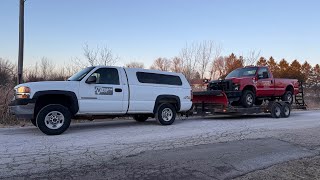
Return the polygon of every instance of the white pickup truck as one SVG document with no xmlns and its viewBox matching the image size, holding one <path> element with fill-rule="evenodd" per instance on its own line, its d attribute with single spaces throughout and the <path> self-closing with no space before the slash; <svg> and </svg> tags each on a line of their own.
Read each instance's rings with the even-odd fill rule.
<svg viewBox="0 0 320 180">
<path fill-rule="evenodd" d="M 132 116 L 137 121 L 141 122 L 145 121 L 150 117 L 154 117 L 161 125 L 169 125 L 173 123 L 177 113 L 183 113 L 189 110 L 192 105 L 191 98 L 192 94 L 190 85 L 182 73 L 176 73 L 153 70 L 129 68 L 101 66 L 94 67 L 88 67 L 75 74 L 66 81 L 31 82 L 18 85 L 14 88 L 15 92 L 14 98 L 10 105 L 10 110 L 18 119 L 28 119 L 44 133 L 48 135 L 57 135 L 63 133 L 70 125 L 71 119 L 82 118 L 89 118 L 94 119 L 100 117 Z"/>
</svg>

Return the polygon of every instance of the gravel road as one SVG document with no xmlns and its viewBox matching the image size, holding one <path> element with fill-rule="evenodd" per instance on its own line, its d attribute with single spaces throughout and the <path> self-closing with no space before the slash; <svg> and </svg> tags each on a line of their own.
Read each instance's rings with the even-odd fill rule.
<svg viewBox="0 0 320 180">
<path fill-rule="evenodd" d="M 268 167 L 270 172 L 270 168 L 279 164 L 298 159 L 317 157 L 320 153 L 320 111 L 295 111 L 289 118 L 273 119 L 265 115 L 230 117 L 191 118 L 184 120 L 177 120 L 172 126 L 159 126 L 153 119 L 141 124 L 131 120 L 123 120 L 103 122 L 93 122 L 72 124 L 69 130 L 58 136 L 47 136 L 43 134 L 35 127 L 7 128 L 0 128 L 0 179 L 132 179 L 230 179 L 234 178 L 247 179 L 254 177 L 253 173 L 260 172 Z"/>
</svg>

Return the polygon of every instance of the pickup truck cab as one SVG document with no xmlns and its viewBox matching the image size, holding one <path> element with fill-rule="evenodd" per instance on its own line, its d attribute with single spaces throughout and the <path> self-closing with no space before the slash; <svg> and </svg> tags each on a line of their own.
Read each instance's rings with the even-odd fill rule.
<svg viewBox="0 0 320 180">
<path fill-rule="evenodd" d="M 15 95 L 13 100 L 10 105 L 10 111 L 18 118 L 28 119 L 44 133 L 50 135 L 55 135 L 63 133 L 69 127 L 71 119 L 76 118 L 87 118 L 94 119 L 100 117 L 132 116 L 137 121 L 141 122 L 145 121 L 150 117 L 155 117 L 158 122 L 163 125 L 169 125 L 173 123 L 177 113 L 183 113 L 189 110 L 192 106 L 191 97 L 191 88 L 185 77 L 180 73 L 165 72 L 156 70 L 152 70 L 129 68 L 101 66 L 96 66 L 92 67 L 88 67 L 75 74 L 66 81 L 33 82 L 21 84 L 15 87 Z"/>
<path fill-rule="evenodd" d="M 269 100 L 280 99 L 284 101 L 288 101 L 291 105 L 293 101 L 293 95 L 299 94 L 299 84 L 298 80 L 294 79 L 290 79 L 274 78 L 271 72 L 268 67 L 262 66 L 247 66 L 249 67 L 239 68 L 231 72 L 226 76 L 224 80 L 218 80 L 210 81 L 208 85 L 208 90 L 220 90 L 224 91 L 228 98 L 229 102 L 233 105 L 241 105 L 245 107 L 251 107 L 255 104 L 256 105 L 261 105 L 263 101 L 269 99 Z"/>
</svg>

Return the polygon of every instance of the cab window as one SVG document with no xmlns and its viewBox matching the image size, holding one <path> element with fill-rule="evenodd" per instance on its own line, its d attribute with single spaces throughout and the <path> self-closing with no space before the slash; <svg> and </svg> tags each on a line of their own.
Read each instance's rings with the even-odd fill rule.
<svg viewBox="0 0 320 180">
<path fill-rule="evenodd" d="M 269 72 L 267 68 L 263 67 L 264 68 L 260 68 L 258 71 L 258 78 L 261 79 L 266 79 L 270 77 Z"/>
<path fill-rule="evenodd" d="M 115 68 L 101 68 L 97 70 L 90 76 L 95 76 L 96 78 L 96 84 L 107 84 L 120 85 L 119 78 L 119 74 L 117 69 Z"/>
</svg>

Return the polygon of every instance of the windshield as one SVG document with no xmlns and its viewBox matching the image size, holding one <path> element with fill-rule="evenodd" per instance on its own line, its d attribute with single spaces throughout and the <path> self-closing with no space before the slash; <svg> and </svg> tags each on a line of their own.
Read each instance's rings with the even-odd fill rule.
<svg viewBox="0 0 320 180">
<path fill-rule="evenodd" d="M 85 68 L 73 75 L 67 80 L 69 81 L 81 81 L 91 70 L 95 68 L 96 67 L 88 67 L 86 68 Z"/>
<path fill-rule="evenodd" d="M 229 79 L 235 77 L 250 77 L 255 76 L 256 72 L 258 68 L 256 67 L 249 67 L 247 68 L 243 68 L 237 69 L 233 71 L 226 76 L 226 79 Z"/>
</svg>

